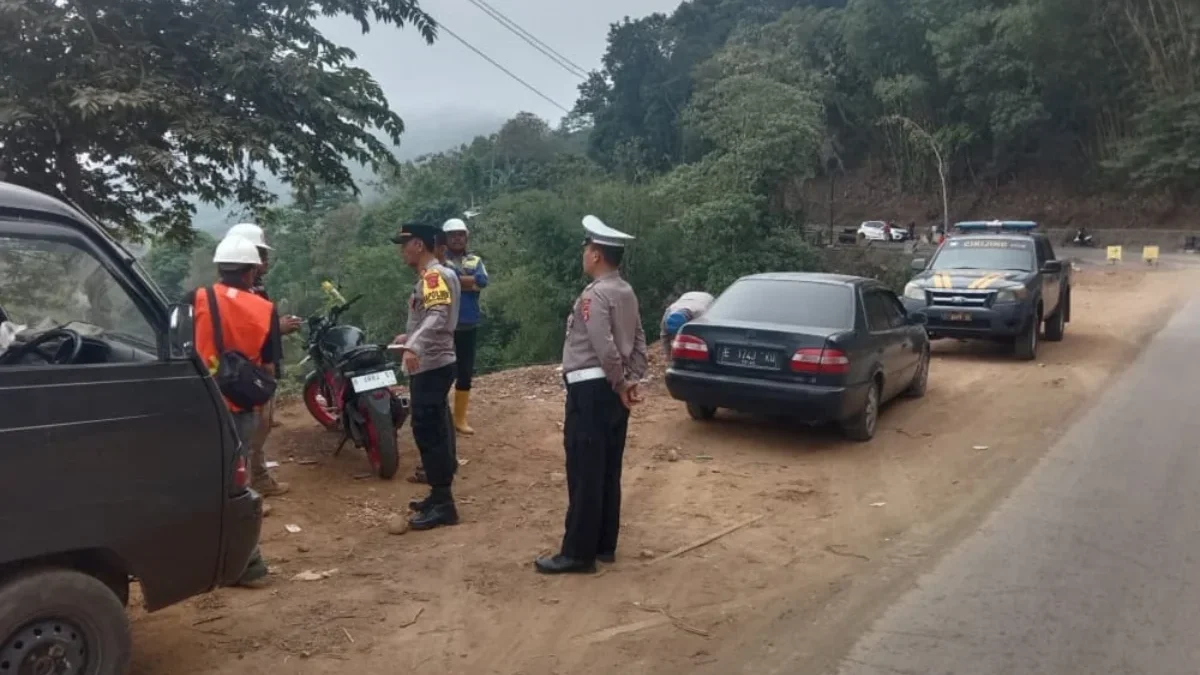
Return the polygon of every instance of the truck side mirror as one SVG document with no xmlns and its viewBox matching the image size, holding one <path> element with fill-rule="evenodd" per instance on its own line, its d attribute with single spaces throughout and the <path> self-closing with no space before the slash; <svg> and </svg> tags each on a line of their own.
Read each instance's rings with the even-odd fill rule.
<svg viewBox="0 0 1200 675">
<path fill-rule="evenodd" d="M 924 271 L 927 265 L 927 260 L 924 258 L 916 258 L 911 261 L 910 267 L 913 272 L 919 272 Z"/>
<path fill-rule="evenodd" d="M 168 340 L 171 359 L 184 359 L 191 358 L 194 353 L 194 328 L 193 305 L 180 303 L 171 305 L 169 313 L 169 322 Z"/>
<path fill-rule="evenodd" d="M 1048 260 L 1043 263 L 1042 270 L 1043 273 L 1052 274 L 1056 274 L 1061 272 L 1063 268 L 1062 260 Z"/>
</svg>

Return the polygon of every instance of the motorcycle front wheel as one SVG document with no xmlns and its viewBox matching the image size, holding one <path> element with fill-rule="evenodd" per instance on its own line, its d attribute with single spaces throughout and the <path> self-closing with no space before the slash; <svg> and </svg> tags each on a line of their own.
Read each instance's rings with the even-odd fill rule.
<svg viewBox="0 0 1200 675">
<path fill-rule="evenodd" d="M 359 401 L 359 410 L 363 417 L 367 455 L 373 470 L 380 478 L 385 480 L 393 478 L 399 467 L 399 456 L 396 437 L 396 430 L 390 408 L 386 411 L 380 410 L 368 403 L 365 397 Z"/>
<path fill-rule="evenodd" d="M 335 430 L 340 428 L 340 416 L 339 412 L 341 388 L 333 382 L 333 376 L 321 371 L 315 371 L 306 378 L 303 393 L 305 406 L 315 420 L 327 429 Z"/>
</svg>

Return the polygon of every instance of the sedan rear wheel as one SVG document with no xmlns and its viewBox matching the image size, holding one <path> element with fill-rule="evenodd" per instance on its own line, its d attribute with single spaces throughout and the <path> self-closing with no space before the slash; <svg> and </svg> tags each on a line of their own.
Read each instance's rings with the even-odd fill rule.
<svg viewBox="0 0 1200 675">
<path fill-rule="evenodd" d="M 716 407 L 699 405 L 694 403 L 687 403 L 687 410 L 691 418 L 698 421 L 708 421 L 714 418 L 716 411 Z"/>
<path fill-rule="evenodd" d="M 863 409 L 853 417 L 841 423 L 842 430 L 847 439 L 863 442 L 871 440 L 875 434 L 877 423 L 881 398 L 879 382 L 872 383 L 868 389 Z"/>
<path fill-rule="evenodd" d="M 927 347 L 922 353 L 916 372 L 911 383 L 905 392 L 905 396 L 912 398 L 919 398 L 925 395 L 927 385 L 928 375 L 930 364 L 930 352 Z"/>
</svg>

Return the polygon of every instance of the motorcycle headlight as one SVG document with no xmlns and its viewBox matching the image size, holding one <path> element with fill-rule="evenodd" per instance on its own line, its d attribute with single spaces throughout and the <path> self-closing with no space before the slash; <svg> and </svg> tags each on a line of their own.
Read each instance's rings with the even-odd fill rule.
<svg viewBox="0 0 1200 675">
<path fill-rule="evenodd" d="M 997 292 L 996 299 L 996 303 L 1014 303 L 1026 299 L 1029 294 L 1028 290 L 1023 287 L 1016 287 L 1018 288 L 1002 289 Z"/>
<path fill-rule="evenodd" d="M 924 301 L 926 299 L 925 288 L 914 282 L 909 282 L 904 289 L 904 297 L 911 299 Z"/>
</svg>

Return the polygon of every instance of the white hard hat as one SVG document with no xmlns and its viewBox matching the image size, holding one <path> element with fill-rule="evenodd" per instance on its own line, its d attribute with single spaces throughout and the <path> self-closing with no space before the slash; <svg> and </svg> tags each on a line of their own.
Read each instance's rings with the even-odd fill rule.
<svg viewBox="0 0 1200 675">
<path fill-rule="evenodd" d="M 220 264 L 236 264 L 257 265 L 262 262 L 258 248 L 254 242 L 242 236 L 232 235 L 225 238 L 218 244 L 214 252 L 213 262 Z"/>
<path fill-rule="evenodd" d="M 264 232 L 260 226 L 252 223 L 240 223 L 231 227 L 225 237 L 238 236 L 247 239 L 252 242 L 255 246 L 269 250 L 274 250 L 266 244 Z"/>
<path fill-rule="evenodd" d="M 462 220 L 458 218 L 452 218 L 447 220 L 446 220 L 443 226 L 443 232 L 447 233 L 460 231 L 463 232 L 469 232 L 466 223 Z"/>
</svg>

